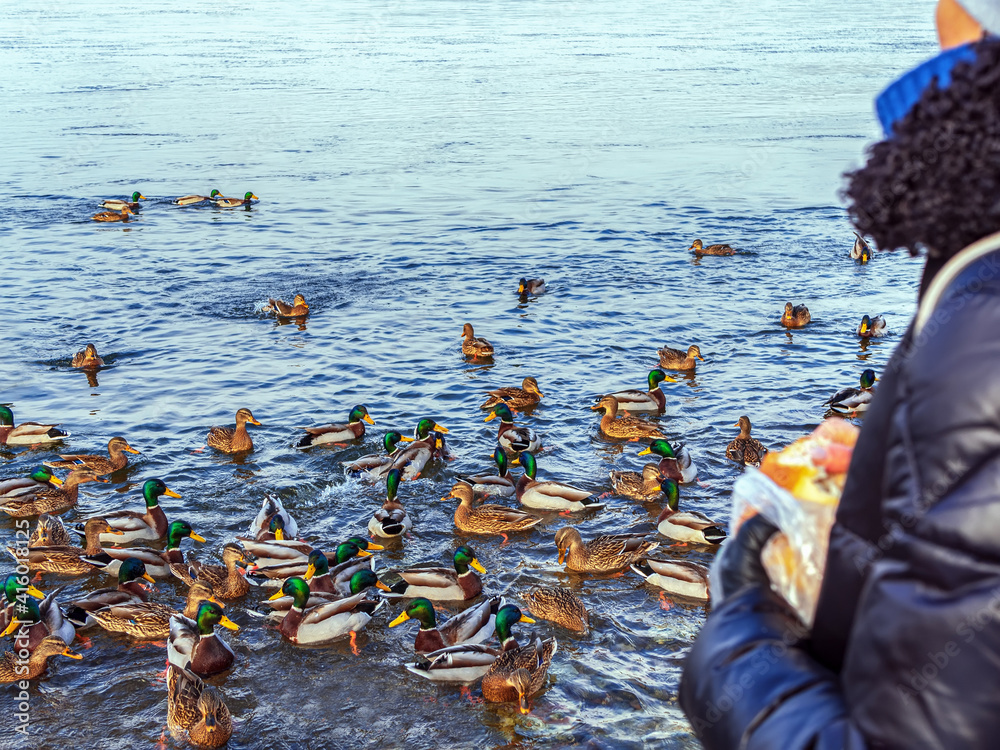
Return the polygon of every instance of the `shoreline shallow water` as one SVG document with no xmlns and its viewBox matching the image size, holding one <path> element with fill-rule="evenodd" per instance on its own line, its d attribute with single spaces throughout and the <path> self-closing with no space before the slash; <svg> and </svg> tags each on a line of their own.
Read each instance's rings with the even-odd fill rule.
<svg viewBox="0 0 1000 750">
<path fill-rule="evenodd" d="M 345 3 L 336 9 L 284 10 L 263 3 L 161 4 L 97 15 L 76 7 L 2 10 L 10 35 L 0 45 L 9 102 L 0 254 L 8 303 L 0 314 L 7 350 L 0 362 L 1 402 L 12 402 L 16 420 L 57 420 L 73 433 L 59 452 L 98 452 L 118 433 L 140 450 L 121 483 L 85 486 L 67 521 L 138 504 L 140 482 L 157 475 L 184 496 L 163 506 L 209 540 L 185 549 L 200 559 L 216 559 L 224 542 L 245 530 L 266 492 L 278 492 L 310 537 L 331 542 L 363 529 L 383 490 L 344 479 L 338 463 L 374 450 L 386 428 L 408 433 L 423 415 L 445 424 L 456 461 L 399 491 L 416 521 L 412 540 L 379 556 L 379 570 L 449 557 L 458 540 L 470 542 L 488 571 L 485 590 L 511 597 L 537 583 L 570 586 L 592 610 L 592 633 L 583 639 L 543 622 L 518 629 L 560 639 L 549 686 L 527 718 L 407 674 L 413 630 L 385 627 L 400 609 L 390 604 L 358 639 L 359 657 L 344 642 L 317 649 L 293 648 L 235 604 L 237 666 L 218 683 L 238 723 L 231 748 L 394 747 L 697 747 L 675 698 L 682 656 L 704 620 L 703 606 L 665 599 L 636 576 L 584 578 L 557 568 L 553 533 L 570 521 L 585 535 L 654 530 L 659 507 L 614 498 L 606 510 L 572 519 L 555 517 L 507 544 L 453 534 L 453 502 L 440 502 L 455 474 L 486 471 L 497 429 L 478 408 L 485 391 L 535 375 L 546 398 L 525 423 L 545 436 L 538 475 L 604 492 L 609 469 L 640 469 L 639 447 L 599 439 L 593 395 L 642 385 L 660 346 L 700 345 L 706 360 L 692 377 L 664 384 L 666 433 L 692 447 L 701 483 L 682 487 L 681 504 L 725 519 L 738 469 L 723 458 L 738 416 L 748 413 L 762 442 L 776 448 L 809 431 L 823 415 L 822 402 L 870 366 L 879 372 L 913 313 L 920 261 L 896 253 L 857 267 L 847 256 L 854 238 L 836 196 L 841 177 L 878 133 L 870 101 L 887 82 L 934 50 L 931 11 L 915 1 L 880 9 L 855 1 L 833 8 L 798 2 L 680 8 L 638 1 L 616 6 L 540 3 Z M 124 749 L 158 742 L 167 714 L 162 649 L 135 648 L 118 636 L 94 632 L 81 662 L 58 661 L 32 691 L 32 747 L 77 743 Z M 296 427 L 341 420 L 361 402 L 378 423 L 349 450 L 295 451 Z M 258 450 L 241 461 L 200 449 L 211 425 L 228 424 L 244 405 L 264 424 L 251 432 Z M 170 207 L 168 197 L 213 189 L 262 197 L 250 211 Z M 99 199 L 128 195 L 137 188 L 151 198 L 126 227 L 91 223 Z M 268 296 L 290 297 L 304 293 L 313 310 L 304 326 L 277 324 L 258 311 Z M 495 365 L 470 365 L 459 354 L 464 322 L 496 345 Z M 107 362 L 94 388 L 68 362 L 90 340 Z M 47 451 L 0 450 L 0 477 L 22 473 L 50 455 Z M 863 313 L 886 313 L 892 335 L 864 346 L 853 333 Z M 786 300 L 809 305 L 814 323 L 788 333 L 776 323 Z M 695 259 L 686 249 L 696 237 L 739 247 L 737 257 Z M 522 275 L 546 277 L 549 293 L 521 304 L 515 286 Z M 68 581 L 63 597 L 108 584 L 96 576 Z M 673 547 L 668 554 L 708 563 L 711 551 Z M 183 587 L 157 585 L 166 602 L 179 603 Z M 13 524 L 0 520 L 0 541 L 12 536 Z M 46 575 L 45 591 L 65 582 Z"/>
</svg>

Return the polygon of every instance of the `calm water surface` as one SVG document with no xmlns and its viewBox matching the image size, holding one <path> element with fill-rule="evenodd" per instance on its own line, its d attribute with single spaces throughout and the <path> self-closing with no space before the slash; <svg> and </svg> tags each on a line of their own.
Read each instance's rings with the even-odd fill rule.
<svg viewBox="0 0 1000 750">
<path fill-rule="evenodd" d="M 641 467 L 636 448 L 599 440 L 590 404 L 595 393 L 643 384 L 658 346 L 700 344 L 706 360 L 695 376 L 666 386 L 665 431 L 692 446 L 702 482 L 684 488 L 682 503 L 725 519 L 737 470 L 723 458 L 738 416 L 748 413 L 764 443 L 779 447 L 817 424 L 829 394 L 886 362 L 897 337 L 861 347 L 853 333 L 862 313 L 884 312 L 897 335 L 911 316 L 920 261 L 896 255 L 857 268 L 846 256 L 853 240 L 835 191 L 877 132 L 870 101 L 888 80 L 934 51 L 931 3 L 711 2 L 340 2 L 333 7 L 226 1 L 153 3 L 101 10 L 77 3 L 0 9 L 4 155 L 0 167 L 0 244 L 4 289 L 0 401 L 11 402 L 18 420 L 57 420 L 74 433 L 63 451 L 98 451 L 117 433 L 144 452 L 117 485 L 88 485 L 67 521 L 138 504 L 140 481 L 157 475 L 184 496 L 164 506 L 209 539 L 195 554 L 213 560 L 224 542 L 244 530 L 266 492 L 278 492 L 312 539 L 328 543 L 365 527 L 381 489 L 344 481 L 338 462 L 373 450 L 385 428 L 409 432 L 418 417 L 431 416 L 450 428 L 455 461 L 400 491 L 416 522 L 412 539 L 380 556 L 380 568 L 448 558 L 453 547 L 452 504 L 439 502 L 456 473 L 486 470 L 496 430 L 477 408 L 485 390 L 535 375 L 547 397 L 527 423 L 545 435 L 539 475 L 605 491 L 609 469 Z M 295 649 L 245 612 L 266 594 L 254 592 L 229 613 L 244 629 L 230 638 L 239 662 L 219 683 L 238 723 L 233 748 L 696 747 L 676 699 L 682 657 L 706 616 L 704 606 L 662 599 L 638 577 L 584 578 L 558 569 L 552 535 L 563 523 L 577 523 L 584 536 L 627 531 L 655 533 L 656 508 L 616 499 L 603 511 L 581 519 L 554 518 L 509 545 L 473 539 L 490 590 L 511 596 L 536 583 L 571 586 L 593 611 L 594 633 L 581 639 L 546 623 L 521 628 L 560 639 L 549 686 L 528 718 L 407 674 L 414 629 L 385 627 L 399 607 L 389 606 L 359 639 L 360 657 L 342 643 L 319 649 Z M 94 632 L 83 662 L 58 661 L 32 691 L 33 747 L 146 748 L 159 740 L 165 721 L 164 651 Z M 361 446 L 294 452 L 298 426 L 344 418 L 355 403 L 365 403 L 378 423 Z M 265 424 L 252 433 L 258 449 L 243 462 L 197 450 L 211 424 L 226 424 L 245 405 Z M 251 189 L 263 199 L 251 211 L 171 207 L 168 197 L 214 189 L 238 196 Z M 151 198 L 138 221 L 125 226 L 89 222 L 100 198 L 125 196 L 137 188 Z M 314 309 L 305 326 L 277 325 L 258 311 L 267 297 L 304 293 Z M 495 366 L 470 366 L 459 355 L 459 333 L 467 320 L 497 346 Z M 94 386 L 68 360 L 90 340 L 109 362 Z M 810 305 L 815 323 L 790 335 L 775 324 L 787 300 Z M 21 449 L 0 452 L 0 476 L 20 475 L 49 454 Z M 734 243 L 744 254 L 696 261 L 685 250 L 694 238 Z M 513 292 L 520 275 L 545 276 L 551 292 L 523 305 Z M 105 579 L 60 581 L 48 575 L 45 589 L 67 582 L 64 597 L 105 584 Z M 710 552 L 675 547 L 665 553 L 709 563 Z M 178 603 L 183 589 L 164 582 L 158 597 Z"/>
</svg>

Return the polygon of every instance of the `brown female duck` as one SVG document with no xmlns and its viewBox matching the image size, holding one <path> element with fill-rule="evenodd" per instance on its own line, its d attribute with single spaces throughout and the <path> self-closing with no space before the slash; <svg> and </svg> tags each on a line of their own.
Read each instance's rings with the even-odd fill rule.
<svg viewBox="0 0 1000 750">
<path fill-rule="evenodd" d="M 67 545 L 37 546 L 28 549 L 27 563 L 30 570 L 72 576 L 88 575 L 94 571 L 94 566 L 82 559 L 85 555 L 96 555 L 102 552 L 100 537 L 102 533 L 113 532 L 104 517 L 96 517 L 88 520 L 84 526 L 85 548 Z M 13 556 L 15 551 L 8 545 L 8 550 Z"/>
<path fill-rule="evenodd" d="M 662 432 L 654 425 L 628 413 L 619 413 L 618 400 L 613 396 L 609 395 L 603 397 L 599 403 L 590 410 L 603 412 L 599 427 L 601 433 L 605 436 L 613 439 L 634 440 L 644 439 L 665 438 Z"/>
<path fill-rule="evenodd" d="M 48 660 L 54 656 L 61 655 L 77 660 L 82 659 L 81 655 L 71 652 L 63 639 L 56 635 L 51 635 L 44 638 L 37 648 L 29 656 L 26 673 L 23 664 L 13 652 L 5 652 L 0 663 L 0 684 L 8 684 L 23 680 L 30 680 L 40 676 L 46 671 Z"/>
<path fill-rule="evenodd" d="M 494 354 L 494 350 L 493 345 L 484 338 L 477 338 L 474 333 L 472 324 L 466 323 L 463 328 L 463 338 L 462 351 L 465 356 L 475 359 L 491 359 Z"/>
<path fill-rule="evenodd" d="M 246 562 L 246 555 L 238 545 L 230 542 L 224 546 L 222 556 L 224 565 L 207 565 L 194 561 L 189 562 L 185 569 L 171 567 L 171 572 L 190 586 L 197 580 L 207 583 L 212 587 L 217 598 L 224 600 L 239 599 L 249 593 L 250 585 L 240 569 L 239 563 Z"/>
<path fill-rule="evenodd" d="M 109 479 L 101 478 L 88 469 L 78 469 L 71 472 L 61 487 L 43 488 L 5 499 L 0 505 L 0 510 L 15 518 L 37 516 L 45 513 L 58 515 L 76 506 L 78 498 L 79 485 L 88 482 L 108 483 Z"/>
<path fill-rule="evenodd" d="M 544 688 L 551 661 L 557 649 L 557 641 L 553 639 L 542 640 L 536 637 L 533 642 L 522 647 L 503 652 L 490 667 L 487 673 L 483 676 L 481 686 L 484 699 L 489 702 L 502 703 L 517 703 L 521 714 L 530 713 L 530 699 Z"/>
<path fill-rule="evenodd" d="M 693 250 L 696 255 L 729 256 L 736 254 L 736 250 L 727 244 L 715 244 L 704 246 L 702 239 L 696 239 L 688 249 L 689 251 Z"/>
<path fill-rule="evenodd" d="M 230 711 L 214 687 L 207 687 L 198 676 L 189 671 L 170 664 L 167 675 L 168 697 L 168 726 L 171 730 L 185 732 L 193 746 L 201 748 L 219 748 L 227 744 L 233 732 L 233 726 Z"/>
<path fill-rule="evenodd" d="M 303 317 L 309 314 L 310 308 L 302 294 L 296 294 L 291 304 L 279 299 L 269 298 L 269 306 L 264 308 L 264 312 L 273 312 L 279 317 Z"/>
<path fill-rule="evenodd" d="M 701 355 L 699 346 L 695 345 L 690 345 L 686 352 L 681 350 L 671 348 L 665 346 L 658 350 L 659 362 L 661 368 L 683 371 L 695 370 L 697 361 L 704 361 Z"/>
<path fill-rule="evenodd" d="M 751 432 L 752 424 L 746 415 L 740 417 L 738 421 L 734 426 L 740 429 L 739 435 L 728 444 L 726 450 L 726 457 L 743 465 L 759 466 L 768 449 L 758 440 L 752 437 Z"/>
<path fill-rule="evenodd" d="M 118 436 L 111 438 L 108 444 L 108 456 L 92 454 L 58 454 L 61 460 L 44 462 L 46 466 L 53 468 L 68 469 L 72 470 L 82 467 L 89 469 L 97 476 L 109 475 L 126 467 L 128 463 L 127 453 L 138 455 L 141 452 L 130 446 L 125 438 Z"/>
<path fill-rule="evenodd" d="M 659 546 L 658 543 L 646 541 L 642 535 L 631 534 L 599 536 L 584 544 L 579 532 L 574 527 L 563 527 L 555 534 L 555 542 L 559 553 L 558 564 L 563 564 L 564 560 L 568 569 L 580 572 L 607 573 L 623 570 Z"/>
<path fill-rule="evenodd" d="M 92 216 L 92 220 L 99 222 L 128 222 L 130 217 L 136 213 L 127 206 L 123 206 L 119 212 L 113 211 L 106 211 L 100 212 Z"/>
<path fill-rule="evenodd" d="M 536 587 L 522 595 L 531 614 L 541 619 L 550 621 L 570 630 L 586 634 L 589 628 L 589 614 L 585 606 L 578 597 L 566 588 L 554 587 Z"/>
<path fill-rule="evenodd" d="M 207 435 L 207 444 L 215 449 L 228 454 L 245 453 L 253 450 L 254 446 L 246 427 L 248 423 L 257 426 L 262 424 L 253 417 L 251 410 L 246 408 L 240 408 L 236 414 L 236 428 L 218 426 L 212 427 Z"/>
<path fill-rule="evenodd" d="M 541 518 L 518 509 L 496 504 L 483 504 L 475 507 L 473 500 L 474 494 L 472 485 L 462 482 L 457 482 L 452 489 L 449 497 L 460 499 L 460 503 L 455 512 L 454 523 L 459 530 L 469 533 L 506 536 L 510 532 L 526 531 L 541 522 Z"/>
<path fill-rule="evenodd" d="M 84 349 L 76 353 L 73 358 L 71 364 L 72 367 L 82 369 L 95 369 L 101 367 L 105 364 L 103 359 L 97 353 L 96 346 L 92 343 L 88 343 Z"/>
<path fill-rule="evenodd" d="M 522 382 L 521 387 L 503 387 L 488 392 L 488 398 L 479 408 L 484 409 L 491 409 L 501 402 L 506 403 L 512 411 L 523 411 L 537 406 L 543 396 L 534 377 L 525 377 Z"/>
<path fill-rule="evenodd" d="M 787 302 L 784 309 L 784 312 L 780 320 L 781 325 L 787 328 L 794 329 L 801 328 L 807 325 L 811 320 L 811 315 L 807 307 L 804 305 L 793 306 L 791 302 Z"/>
</svg>

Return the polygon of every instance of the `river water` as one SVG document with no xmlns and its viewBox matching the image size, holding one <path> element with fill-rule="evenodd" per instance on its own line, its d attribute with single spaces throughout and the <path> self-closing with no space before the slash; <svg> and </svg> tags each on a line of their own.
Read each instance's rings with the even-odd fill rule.
<svg viewBox="0 0 1000 750">
<path fill-rule="evenodd" d="M 411 540 L 380 555 L 379 569 L 449 557 L 456 540 L 445 495 L 455 473 L 487 470 L 496 431 L 477 408 L 485 390 L 535 375 L 546 398 L 526 423 L 544 435 L 539 474 L 605 492 L 609 469 L 641 467 L 636 448 L 601 441 L 590 405 L 595 394 L 642 384 L 660 346 L 699 343 L 706 359 L 694 377 L 668 385 L 664 430 L 690 446 L 701 469 L 700 484 L 684 486 L 682 503 L 725 520 L 737 468 L 723 458 L 738 416 L 750 415 L 758 438 L 775 448 L 811 429 L 823 415 L 822 401 L 869 366 L 880 371 L 913 311 L 920 261 L 896 254 L 859 267 L 847 258 L 853 238 L 837 195 L 841 178 L 879 133 L 870 102 L 885 83 L 935 50 L 930 3 L 711 2 L 344 2 L 326 5 L 220 1 L 101 7 L 76 2 L 0 9 L 4 157 L 0 164 L 4 355 L 0 360 L 0 401 L 12 403 L 17 420 L 56 420 L 73 433 L 64 451 L 98 451 L 117 433 L 143 452 L 115 485 L 87 485 L 69 521 L 121 507 L 137 508 L 140 482 L 156 475 L 184 496 L 163 506 L 209 539 L 194 554 L 216 559 L 223 543 L 244 530 L 266 492 L 278 492 L 312 539 L 330 542 L 363 529 L 381 490 L 343 479 L 338 462 L 374 450 L 384 429 L 408 431 L 424 415 L 448 427 L 455 461 L 400 491 L 416 522 Z M 552 534 L 572 522 L 585 534 L 655 531 L 656 508 L 618 499 L 586 519 L 555 518 L 506 545 L 473 539 L 489 590 L 512 598 L 533 583 L 570 586 L 592 610 L 593 633 L 582 639 L 544 622 L 520 630 L 559 638 L 549 686 L 529 716 L 411 676 L 399 665 L 411 656 L 413 627 L 386 628 L 399 606 L 387 606 L 359 639 L 357 657 L 344 642 L 320 649 L 295 649 L 247 613 L 264 594 L 230 606 L 238 664 L 219 683 L 237 722 L 232 748 L 697 747 L 676 699 L 682 657 L 706 616 L 703 605 L 662 598 L 635 575 L 584 578 L 558 569 Z M 81 662 L 59 659 L 31 693 L 32 747 L 144 748 L 160 740 L 167 710 L 162 648 L 134 648 L 123 638 L 95 632 Z M 355 403 L 365 403 L 377 423 L 361 446 L 293 451 L 299 426 L 343 419 Z M 265 425 L 252 431 L 258 449 L 242 462 L 200 449 L 209 426 L 229 423 L 244 405 Z M 249 211 L 172 207 L 169 197 L 215 189 L 238 196 L 252 189 L 262 200 Z M 128 196 L 135 189 L 149 197 L 139 219 L 125 226 L 89 222 L 100 198 Z M 258 311 L 267 297 L 299 293 L 313 306 L 306 325 L 279 325 Z M 467 321 L 497 346 L 494 366 L 469 365 L 460 355 L 460 331 Z M 852 333 L 863 313 L 886 313 L 893 336 L 863 348 Z M 68 360 L 90 340 L 109 362 L 93 386 Z M 809 305 L 815 321 L 804 332 L 786 333 L 775 323 L 788 300 Z M 49 455 L 48 451 L 0 451 L 0 476 L 19 475 Z M 737 245 L 739 256 L 696 260 L 685 250 L 694 238 Z M 546 277 L 550 292 L 522 305 L 514 292 L 521 275 Z M 106 583 L 45 577 L 43 589 L 67 583 L 63 597 Z M 709 563 L 710 551 L 665 546 L 664 553 Z M 183 589 L 161 582 L 159 599 L 178 604 Z"/>
</svg>

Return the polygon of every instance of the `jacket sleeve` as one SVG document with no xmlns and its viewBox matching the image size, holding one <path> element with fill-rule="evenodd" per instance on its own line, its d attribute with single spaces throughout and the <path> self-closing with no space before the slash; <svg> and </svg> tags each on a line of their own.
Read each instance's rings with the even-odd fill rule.
<svg viewBox="0 0 1000 750">
<path fill-rule="evenodd" d="M 685 661 L 680 689 L 680 702 L 706 750 L 781 748 L 785 750 L 860 750 L 867 746 L 858 730 L 851 722 L 837 676 L 818 664 L 803 647 L 804 628 L 781 598 L 763 586 L 747 586 L 723 602 L 708 619 Z"/>
</svg>

